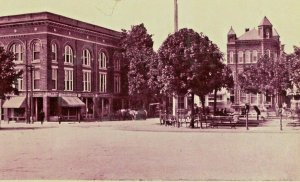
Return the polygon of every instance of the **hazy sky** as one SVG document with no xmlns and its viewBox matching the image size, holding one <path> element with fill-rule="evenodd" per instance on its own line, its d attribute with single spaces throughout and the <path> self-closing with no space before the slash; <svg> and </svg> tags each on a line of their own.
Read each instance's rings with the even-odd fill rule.
<svg viewBox="0 0 300 182">
<path fill-rule="evenodd" d="M 293 45 L 300 46 L 300 0 L 178 0 L 179 12 L 179 28 L 191 28 L 198 32 L 202 32 L 218 45 L 223 52 L 226 52 L 227 34 L 232 25 L 238 37 L 243 33 L 245 28 L 256 28 L 265 15 L 277 30 L 281 38 L 281 42 L 286 45 L 286 52 L 291 53 Z M 1 4 L 0 12 L 0 16 L 19 14 L 33 12 L 47 11 L 116 30 L 129 29 L 133 25 L 144 23 L 149 33 L 153 35 L 155 49 L 159 48 L 161 44 L 168 35 L 173 32 L 174 27 L 173 22 L 173 0 L 0 0 Z"/>
</svg>

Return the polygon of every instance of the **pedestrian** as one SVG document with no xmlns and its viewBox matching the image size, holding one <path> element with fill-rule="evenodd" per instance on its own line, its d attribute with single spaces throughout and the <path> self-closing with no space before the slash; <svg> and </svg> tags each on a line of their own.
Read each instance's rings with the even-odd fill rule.
<svg viewBox="0 0 300 182">
<path fill-rule="evenodd" d="M 41 124 L 43 124 L 45 115 L 45 114 L 41 109 L 40 116 Z"/>
</svg>

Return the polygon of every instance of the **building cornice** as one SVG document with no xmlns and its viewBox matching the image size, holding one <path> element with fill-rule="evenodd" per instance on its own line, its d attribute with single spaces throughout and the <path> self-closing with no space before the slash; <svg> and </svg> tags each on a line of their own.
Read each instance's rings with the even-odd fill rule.
<svg viewBox="0 0 300 182">
<path fill-rule="evenodd" d="M 0 38 L 11 38 L 24 37 L 32 35 L 52 35 L 66 38 L 82 41 L 90 43 L 93 43 L 98 45 L 105 46 L 109 47 L 118 48 L 117 46 L 110 44 L 97 42 L 97 41 L 88 40 L 71 36 L 55 33 L 47 31 L 43 32 L 29 33 L 22 33 L 18 34 L 16 33 L 14 34 L 0 35 Z"/>
</svg>

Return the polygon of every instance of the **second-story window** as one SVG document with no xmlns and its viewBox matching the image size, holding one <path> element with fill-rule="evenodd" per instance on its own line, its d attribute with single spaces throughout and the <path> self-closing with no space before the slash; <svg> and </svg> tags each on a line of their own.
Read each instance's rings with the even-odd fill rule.
<svg viewBox="0 0 300 182">
<path fill-rule="evenodd" d="M 58 71 L 58 67 L 52 67 L 52 90 L 57 90 L 58 82 L 58 74 L 57 76 Z"/>
<path fill-rule="evenodd" d="M 120 60 L 119 59 L 115 59 L 114 62 L 114 70 L 116 71 L 120 71 Z"/>
<path fill-rule="evenodd" d="M 120 93 L 121 89 L 121 80 L 120 75 L 115 75 L 114 78 L 114 92 L 116 93 Z"/>
<path fill-rule="evenodd" d="M 54 42 L 51 46 L 51 58 L 53 62 L 57 62 L 57 46 Z"/>
<path fill-rule="evenodd" d="M 10 51 L 14 53 L 15 57 L 15 61 L 23 61 L 23 51 L 24 53 L 23 48 L 23 47 L 20 43 L 16 43 L 12 45 L 10 49 Z"/>
<path fill-rule="evenodd" d="M 34 79 L 33 85 L 33 89 L 38 90 L 36 89 L 40 89 L 40 70 L 39 69 L 36 69 L 33 71 L 34 73 L 33 72 L 34 76 L 33 80 Z"/>
<path fill-rule="evenodd" d="M 107 74 L 105 73 L 100 72 L 99 75 L 99 91 L 102 93 L 106 92 L 106 88 L 107 78 Z"/>
<path fill-rule="evenodd" d="M 73 52 L 72 48 L 68 45 L 64 47 L 66 48 L 65 49 L 64 62 L 66 63 L 73 64 Z"/>
<path fill-rule="evenodd" d="M 39 61 L 40 59 L 40 50 L 41 48 L 40 43 L 36 42 L 34 42 L 33 45 L 33 61 Z"/>
<path fill-rule="evenodd" d="M 107 57 L 105 53 L 104 52 L 100 52 L 99 55 L 99 69 L 106 69 L 107 67 Z"/>
<path fill-rule="evenodd" d="M 84 49 L 83 52 L 82 59 L 83 57 L 83 65 L 86 66 L 91 66 L 91 55 L 89 50 L 88 49 Z"/>
<path fill-rule="evenodd" d="M 64 84 L 65 82 L 64 86 L 64 90 L 67 91 L 73 91 L 73 69 L 69 69 L 65 68 L 64 73 L 65 73 L 64 80 Z"/>
<path fill-rule="evenodd" d="M 83 91 L 88 92 L 92 91 L 91 90 L 91 71 L 83 71 Z"/>
</svg>

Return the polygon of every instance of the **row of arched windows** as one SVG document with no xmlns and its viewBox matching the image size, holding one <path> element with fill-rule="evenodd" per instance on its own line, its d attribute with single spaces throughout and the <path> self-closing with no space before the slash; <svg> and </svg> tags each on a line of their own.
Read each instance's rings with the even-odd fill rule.
<svg viewBox="0 0 300 182">
<path fill-rule="evenodd" d="M 10 46 L 9 50 L 14 53 L 15 57 L 15 61 L 19 62 L 23 62 L 25 60 L 24 57 L 24 46 L 20 43 L 14 43 Z M 64 63 L 69 64 L 73 64 L 74 62 L 74 53 L 72 48 L 68 45 L 67 44 L 64 48 Z M 36 61 L 40 60 L 41 44 L 37 41 L 32 44 L 32 61 Z M 106 69 L 107 67 L 108 58 L 105 52 L 103 51 L 98 52 L 99 69 Z M 91 66 L 91 62 L 92 58 L 91 53 L 88 49 L 83 49 L 82 54 L 82 64 L 89 67 Z M 51 43 L 51 57 L 52 61 L 57 62 L 58 56 L 58 48 L 57 44 L 53 43 L 52 45 Z"/>
<path fill-rule="evenodd" d="M 238 51 L 237 59 L 238 63 L 242 64 L 243 63 L 256 63 L 258 60 L 258 51 L 256 50 L 251 50 L 253 51 L 247 50 L 245 51 Z M 229 53 L 229 63 L 233 64 L 234 62 L 235 64 L 234 57 L 234 53 L 235 52 L 231 51 Z M 276 52 L 275 54 L 274 52 L 274 56 L 272 56 L 272 54 L 270 50 L 269 49 L 265 51 L 265 54 L 269 56 L 270 57 L 272 57 L 276 58 L 277 56 Z"/>
</svg>

